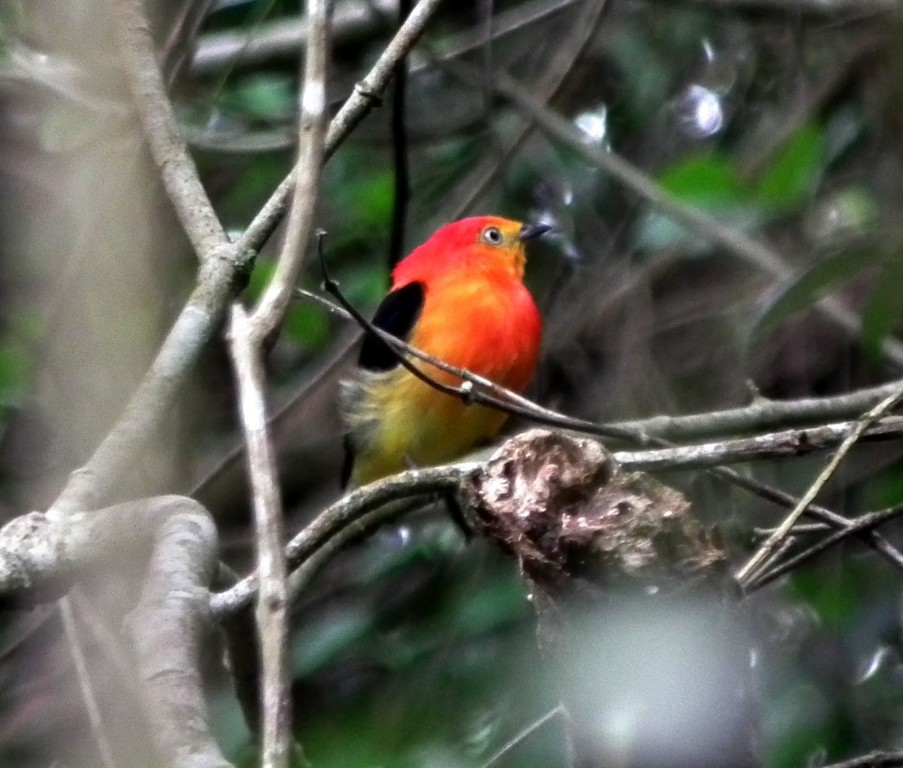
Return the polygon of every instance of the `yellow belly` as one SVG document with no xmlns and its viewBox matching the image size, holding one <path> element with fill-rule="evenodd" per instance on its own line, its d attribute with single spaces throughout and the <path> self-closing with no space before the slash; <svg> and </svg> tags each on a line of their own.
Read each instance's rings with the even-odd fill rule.
<svg viewBox="0 0 903 768">
<path fill-rule="evenodd" d="M 358 486 L 400 471 L 411 465 L 434 465 L 454 460 L 475 446 L 492 438 L 499 432 L 507 417 L 504 413 L 482 406 L 464 404 L 460 398 L 444 394 L 420 381 L 407 371 L 399 370 L 365 388 L 369 390 L 363 399 L 367 403 L 365 411 L 358 410 L 355 418 L 366 433 L 357 444 L 357 454 L 352 480 L 353 485 Z M 440 378 L 435 369 L 430 369 L 430 376 Z M 450 377 L 442 377 L 449 383 L 460 383 Z"/>
</svg>

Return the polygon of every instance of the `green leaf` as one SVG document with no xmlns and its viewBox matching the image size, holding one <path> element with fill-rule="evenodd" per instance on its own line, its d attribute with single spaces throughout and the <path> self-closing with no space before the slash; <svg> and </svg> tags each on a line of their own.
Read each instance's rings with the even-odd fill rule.
<svg viewBox="0 0 903 768">
<path fill-rule="evenodd" d="M 322 348 L 329 338 L 329 323 L 324 309 L 307 302 L 295 301 L 286 314 L 284 325 L 284 330 L 287 337 L 301 346 L 311 349 L 317 349 Z"/>
<path fill-rule="evenodd" d="M 0 407 L 7 407 L 20 403 L 27 391 L 29 367 L 29 359 L 24 349 L 16 343 L 0 346 Z"/>
<path fill-rule="evenodd" d="M 794 135 L 777 155 L 771 166 L 759 177 L 755 191 L 756 197 L 761 204 L 774 210 L 783 211 L 796 206 L 815 191 L 820 180 L 825 163 L 826 154 L 824 136 L 821 127 L 815 124 L 806 124 Z"/>
<path fill-rule="evenodd" d="M 758 218 L 757 212 L 750 204 L 750 196 L 743 186 L 732 164 L 726 156 L 716 153 L 706 153 L 685 157 L 659 175 L 659 182 L 663 189 L 687 204 L 705 211 L 739 229 L 748 229 Z M 641 218 L 638 242 L 641 249 L 655 250 L 685 246 L 696 241 L 702 246 L 704 241 L 668 215 L 656 210 L 650 210 Z"/>
<path fill-rule="evenodd" d="M 753 339 L 760 338 L 798 312 L 807 309 L 884 258 L 885 254 L 874 250 L 851 249 L 842 249 L 807 268 L 792 282 L 787 285 L 771 302 L 756 322 L 752 330 Z"/>
<path fill-rule="evenodd" d="M 295 94 L 292 77 L 282 74 L 264 73 L 251 75 L 244 78 L 233 88 L 224 95 L 223 102 L 227 105 L 257 119 L 271 121 L 290 119 L 295 114 Z"/>
<path fill-rule="evenodd" d="M 748 201 L 748 195 L 737 175 L 732 163 L 724 155 L 712 154 L 688 156 L 662 173 L 659 180 L 664 189 L 685 202 L 714 212 L 725 210 L 744 203 Z"/>
<path fill-rule="evenodd" d="M 865 353 L 876 365 L 883 357 L 880 347 L 884 341 L 900 324 L 900 319 L 903 314 L 903 291 L 899 290 L 903 282 L 903 254 L 898 254 L 896 258 L 883 269 L 880 277 L 876 282 L 874 290 L 862 316 L 862 342 Z"/>
</svg>

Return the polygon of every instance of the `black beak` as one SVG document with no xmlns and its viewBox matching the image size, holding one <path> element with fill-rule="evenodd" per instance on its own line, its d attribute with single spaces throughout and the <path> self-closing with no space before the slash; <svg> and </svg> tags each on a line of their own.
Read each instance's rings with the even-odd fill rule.
<svg viewBox="0 0 903 768">
<path fill-rule="evenodd" d="M 541 223 L 529 223 L 523 225 L 518 235 L 518 239 L 523 242 L 528 242 L 537 239 L 547 232 L 552 229 L 552 225 Z"/>
</svg>

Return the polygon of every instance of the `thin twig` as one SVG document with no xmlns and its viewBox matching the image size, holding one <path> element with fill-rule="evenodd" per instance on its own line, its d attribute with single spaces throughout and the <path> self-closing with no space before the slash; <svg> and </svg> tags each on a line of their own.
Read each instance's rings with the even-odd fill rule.
<svg viewBox="0 0 903 768">
<path fill-rule="evenodd" d="M 849 526 L 830 535 L 801 552 L 769 569 L 751 580 L 745 589 L 748 593 L 759 589 L 783 575 L 795 569 L 825 551 L 846 539 L 877 527 L 890 520 L 900 517 L 903 511 L 899 506 L 889 509 L 863 515 L 851 521 Z M 791 532 L 794 536 L 798 533 L 799 526 L 794 526 Z"/>
<path fill-rule="evenodd" d="M 102 506 L 114 484 L 125 473 L 159 427 L 202 349 L 212 337 L 217 328 L 227 301 L 233 293 L 237 276 L 247 264 L 244 256 L 230 244 L 211 206 L 182 140 L 156 63 L 141 0 L 120 0 L 115 9 L 120 52 L 129 75 L 133 98 L 142 118 L 142 126 L 158 165 L 168 193 L 201 263 L 197 284 L 160 348 L 154 361 L 120 416 L 85 465 L 72 474 L 48 514 L 62 515 Z"/>
<path fill-rule="evenodd" d="M 870 14 L 889 13 L 902 7 L 899 0 L 667 0 L 671 2 L 683 3 L 708 7 L 724 11 L 767 11 L 788 14 L 795 17 L 801 14 L 810 14 L 818 16 L 834 16 L 865 13 Z"/>
<path fill-rule="evenodd" d="M 559 704 L 539 718 L 535 720 L 511 739 L 503 746 L 483 764 L 482 768 L 496 768 L 509 753 L 528 738 L 555 718 L 565 714 L 565 710 L 563 705 Z"/>
<path fill-rule="evenodd" d="M 903 383 L 900 379 L 884 384 L 829 397 L 788 400 L 775 400 L 757 395 L 749 405 L 717 411 L 674 416 L 664 415 L 608 423 L 613 435 L 645 444 L 651 442 L 655 436 L 672 440 L 689 439 L 775 427 L 809 423 L 857 415 L 899 390 Z M 315 303 L 344 319 L 355 319 L 343 307 L 323 295 L 304 289 L 297 289 L 294 295 Z M 462 369 L 454 369 L 450 366 L 442 369 L 484 386 L 492 386 L 500 399 L 517 398 L 516 394 L 486 380 L 480 380 Z M 380 337 L 385 341 L 438 367 L 442 362 L 425 354 L 381 330 Z M 524 404 L 542 408 L 526 398 L 520 398 Z M 573 428 L 578 430 L 583 422 L 575 419 Z"/>
<path fill-rule="evenodd" d="M 233 305 L 231 328 L 231 352 L 236 372 L 241 414 L 246 440 L 258 545 L 257 569 L 260 586 L 255 615 L 260 640 L 262 668 L 262 741 L 261 762 L 264 768 L 287 768 L 291 755 L 291 710 L 289 684 L 287 571 L 283 557 L 283 512 L 274 452 L 269 438 L 264 390 L 263 347 L 282 324 L 302 267 L 317 200 L 326 124 L 326 74 L 328 50 L 328 0 L 308 0 L 306 5 L 309 33 L 300 95 L 299 142 L 295 187 L 285 241 L 271 282 L 249 319 L 240 304 Z"/>
<path fill-rule="evenodd" d="M 193 76 L 210 76 L 223 69 L 258 65 L 270 59 L 281 57 L 297 59 L 308 38 L 308 20 L 299 14 L 293 17 L 281 17 L 251 30 L 244 25 L 240 28 L 210 32 L 201 36 L 193 53 L 190 69 Z M 397 0 L 360 0 L 356 2 L 334 3 L 331 24 L 332 37 L 337 44 L 344 44 L 369 37 L 382 29 L 381 13 L 394 13 Z"/>
<path fill-rule="evenodd" d="M 111 746 L 107 736 L 90 676 L 86 659 L 82 648 L 74 613 L 71 598 L 67 596 L 57 601 L 67 644 L 73 663 L 88 718 L 90 728 L 103 764 L 107 768 L 116 768 L 117 764 L 114 758 Z"/>
<path fill-rule="evenodd" d="M 294 603 L 315 577 L 337 553 L 353 542 L 370 534 L 387 523 L 393 522 L 423 507 L 425 497 L 416 497 L 412 499 L 403 499 L 385 504 L 348 521 L 345 526 L 337 530 L 307 555 L 289 577 L 289 599 Z"/>
<path fill-rule="evenodd" d="M 269 432 L 289 415 L 296 415 L 300 406 L 323 386 L 333 381 L 338 371 L 346 364 L 360 339 L 360 333 L 356 332 L 339 339 L 329 357 L 321 361 L 314 371 L 296 383 L 294 392 L 275 410 L 268 415 L 267 426 Z M 234 440 L 205 472 L 201 478 L 195 481 L 187 495 L 193 498 L 197 498 L 205 493 L 215 481 L 231 468 L 244 453 L 245 445 L 242 440 Z"/>
<path fill-rule="evenodd" d="M 709 474 L 747 491 L 784 509 L 794 509 L 798 500 L 790 494 L 757 481 L 728 467 L 719 467 L 708 470 Z M 897 569 L 903 571 L 903 554 L 881 534 L 873 529 L 856 533 L 857 538 L 884 558 Z M 811 503 L 804 514 L 828 525 L 837 530 L 844 530 L 853 524 L 849 519 L 827 508 Z"/>
<path fill-rule="evenodd" d="M 512 415 L 524 416 L 539 424 L 573 429 L 598 436 L 635 441 L 638 437 L 633 433 L 583 420 L 570 418 L 545 408 L 510 390 L 470 371 L 449 364 L 412 346 L 372 324 L 347 299 L 342 293 L 339 284 L 330 277 L 325 261 L 322 245 L 326 233 L 320 229 L 318 233 L 319 255 L 324 289 L 334 297 L 347 315 L 357 323 L 372 337 L 385 341 L 394 352 L 399 363 L 414 376 L 440 392 L 459 399 L 466 403 L 478 403 Z M 454 385 L 436 380 L 407 358 L 407 354 L 461 379 L 463 384 Z"/>
<path fill-rule="evenodd" d="M 275 466 L 276 460 L 266 431 L 266 409 L 263 396 L 264 376 L 260 350 L 254 346 L 250 322 L 241 305 L 237 303 L 232 308 L 230 331 L 230 347 L 236 375 L 241 419 L 244 428 L 253 500 L 257 546 L 257 569 L 260 586 L 256 610 L 256 619 L 260 637 L 262 668 L 261 710 L 263 723 L 261 763 L 266 768 L 284 768 L 288 763 L 290 753 L 291 721 L 290 701 L 288 695 L 288 651 L 286 570 L 283 558 L 282 543 L 283 537 L 282 506 Z"/>
<path fill-rule="evenodd" d="M 850 421 L 768 433 L 746 438 L 727 439 L 709 443 L 631 452 L 616 452 L 620 462 L 633 469 L 650 472 L 699 469 L 758 460 L 775 459 L 806 455 L 857 439 L 881 440 L 896 439 L 903 436 L 903 416 L 894 416 L 871 422 L 863 428 L 861 421 Z"/>
<path fill-rule="evenodd" d="M 588 0 L 576 15 L 561 43 L 555 46 L 552 58 L 545 64 L 541 75 L 534 87 L 535 96 L 541 103 L 547 103 L 558 93 L 566 78 L 597 33 L 604 12 L 608 6 L 606 0 Z M 461 193 L 457 190 L 447 197 L 455 202 L 453 212 L 448 218 L 456 219 L 465 213 L 486 190 L 496 176 L 516 154 L 536 128 L 535 122 L 528 117 L 524 124 L 508 138 L 495 157 L 489 157 L 467 176 L 462 186 L 467 187 L 466 193 Z M 483 88 L 492 92 L 492 81 L 487 78 Z M 434 58 L 436 65 L 441 68 L 446 57 Z"/>
<path fill-rule="evenodd" d="M 782 543 L 796 522 L 833 474 L 840 463 L 855 443 L 889 410 L 903 400 L 903 385 L 897 391 L 880 402 L 862 417 L 849 432 L 834 455 L 792 511 L 785 519 L 778 529 L 757 551 L 737 574 L 737 580 L 743 586 L 750 582 Z"/>
<path fill-rule="evenodd" d="M 390 271 L 402 257 L 410 192 L 410 180 L 408 156 L 408 141 L 406 117 L 406 102 L 408 71 L 406 55 L 396 63 L 394 75 L 394 90 L 392 96 L 391 129 L 393 153 L 394 183 L 393 205 L 388 256 L 388 266 Z M 399 0 L 398 6 L 399 24 L 403 23 L 411 8 L 411 0 Z"/>
<path fill-rule="evenodd" d="M 630 429 L 653 436 L 665 437 L 672 440 L 680 440 L 784 426 L 789 426 L 840 418 L 857 416 L 898 390 L 903 385 L 903 381 L 895 380 L 882 385 L 860 389 L 839 395 L 817 398 L 807 398 L 791 400 L 775 400 L 757 395 L 749 405 L 704 413 L 673 416 L 661 415 L 648 418 L 614 422 L 613 426 Z"/>
</svg>

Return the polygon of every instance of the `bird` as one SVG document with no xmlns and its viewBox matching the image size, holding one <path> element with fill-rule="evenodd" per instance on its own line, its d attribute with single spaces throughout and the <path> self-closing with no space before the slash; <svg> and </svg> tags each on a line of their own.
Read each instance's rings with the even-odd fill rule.
<svg viewBox="0 0 903 768">
<path fill-rule="evenodd" d="M 544 223 L 523 223 L 496 216 L 479 216 L 461 219 L 443 226 L 393 267 L 391 289 L 379 305 L 371 323 L 436 358 L 520 393 L 526 388 L 534 372 L 540 348 L 543 323 L 534 300 L 523 282 L 527 245 L 551 229 Z M 451 461 L 498 435 L 508 414 L 439 391 L 403 368 L 396 353 L 381 339 L 369 334 L 363 340 L 356 371 L 341 384 L 339 406 L 346 429 L 342 487 L 358 487 L 413 466 L 431 466 Z M 427 377 L 451 385 L 461 385 L 460 378 L 424 362 L 409 358 Z"/>
</svg>

